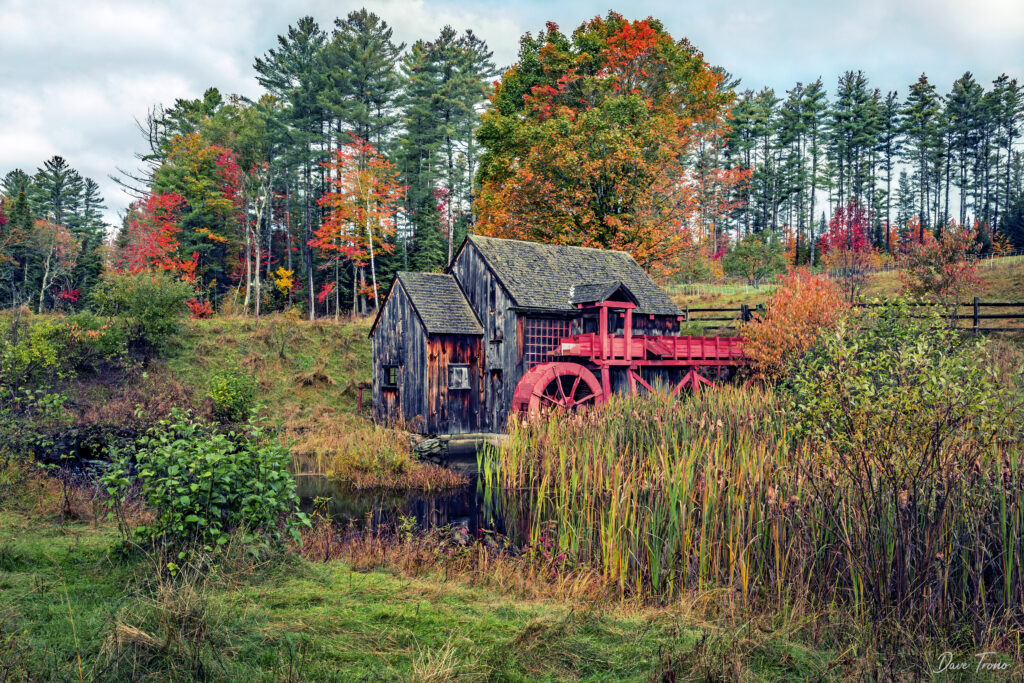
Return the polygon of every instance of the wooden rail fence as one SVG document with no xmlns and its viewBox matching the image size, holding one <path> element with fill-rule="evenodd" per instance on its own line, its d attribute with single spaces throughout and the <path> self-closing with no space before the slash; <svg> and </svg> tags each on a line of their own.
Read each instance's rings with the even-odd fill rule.
<svg viewBox="0 0 1024 683">
<path fill-rule="evenodd" d="M 974 297 L 972 301 L 957 304 L 953 313 L 943 316 L 956 322 L 958 329 L 980 333 L 1009 332 L 1024 332 L 1024 302 L 981 301 L 979 297 Z M 758 308 L 743 304 L 737 307 L 684 307 L 684 322 L 706 328 L 716 328 L 718 332 L 737 329 L 739 325 L 752 319 Z M 855 305 L 862 308 L 883 307 L 890 304 L 884 303 L 864 303 Z M 939 304 L 921 303 L 914 306 L 934 307 Z M 1008 325 L 998 326 L 998 322 L 1006 322 Z M 962 321 L 969 321 L 968 325 L 961 324 Z M 1015 326 L 1009 326 L 1018 321 L 1022 321 Z"/>
</svg>

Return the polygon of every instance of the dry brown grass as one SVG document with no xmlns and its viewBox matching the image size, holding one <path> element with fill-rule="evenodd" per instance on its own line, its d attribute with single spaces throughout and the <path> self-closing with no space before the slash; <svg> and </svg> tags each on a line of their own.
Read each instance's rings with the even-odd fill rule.
<svg viewBox="0 0 1024 683">
<path fill-rule="evenodd" d="M 413 435 L 400 429 L 372 423 L 349 413 L 340 413 L 326 406 L 313 406 L 308 416 L 292 412 L 283 416 L 282 440 L 291 447 L 295 474 L 324 473 L 340 484 L 355 489 L 436 490 L 460 486 L 467 482 L 465 476 L 445 468 L 417 461 L 412 454 Z"/>
<path fill-rule="evenodd" d="M 564 558 L 528 549 L 513 551 L 502 546 L 502 539 L 472 542 L 456 529 L 440 528 L 423 531 L 408 531 L 391 528 L 362 529 L 354 527 L 340 528 L 325 516 L 318 513 L 313 515 L 311 528 L 302 532 L 302 546 L 296 549 L 304 558 L 314 561 L 342 560 L 354 570 L 363 572 L 383 567 L 408 577 L 441 575 L 444 580 L 457 579 L 466 585 L 485 587 L 529 601 L 553 600 L 575 603 L 613 603 L 627 606 L 630 601 L 621 599 L 613 582 L 607 581 L 595 568 L 567 563 Z"/>
</svg>

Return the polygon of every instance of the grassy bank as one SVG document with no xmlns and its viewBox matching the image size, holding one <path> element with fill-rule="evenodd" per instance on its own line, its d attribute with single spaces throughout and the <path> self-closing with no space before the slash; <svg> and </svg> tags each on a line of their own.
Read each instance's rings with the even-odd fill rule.
<svg viewBox="0 0 1024 683">
<path fill-rule="evenodd" d="M 112 524 L 91 517 L 88 505 L 79 506 L 78 521 L 60 519 L 58 492 L 51 479 L 0 499 L 0 680 L 407 680 L 414 681 L 493 680 L 523 681 L 829 678 L 853 671 L 854 658 L 813 644 L 814 636 L 798 622 L 776 617 L 747 622 L 721 615 L 710 620 L 698 601 L 664 609 L 593 600 L 593 594 L 545 596 L 547 583 L 521 575 L 515 586 L 495 586 L 495 573 L 450 572 L 437 562 L 415 568 L 398 560 L 399 553 L 368 553 L 357 548 L 343 560 L 309 561 L 290 550 L 260 562 L 228 551 L 214 570 L 167 576 L 159 556 L 112 552 L 119 538 Z M 79 504 L 88 501 L 88 493 L 78 492 Z"/>
<path fill-rule="evenodd" d="M 305 321 L 291 315 L 271 315 L 258 320 L 236 316 L 184 321 L 157 354 L 146 360 L 115 350 L 105 357 L 82 340 L 77 319 L 58 315 L 39 316 L 24 312 L 0 317 L 5 344 L 19 338 L 23 348 L 12 356 L 39 354 L 45 360 L 27 362 L 31 375 L 23 379 L 52 409 L 21 409 L 22 416 L 12 429 L 42 457 L 55 462 L 64 456 L 104 459 L 111 447 L 125 449 L 175 409 L 188 410 L 205 419 L 226 422 L 225 429 L 238 428 L 252 407 L 293 454 L 293 471 L 326 473 L 343 486 L 397 490 L 446 488 L 464 483 L 464 478 L 437 467 L 417 462 L 410 453 L 411 434 L 371 423 L 372 404 L 369 320 Z M 226 421 L 217 398 L 226 386 L 234 413 Z M 76 360 L 61 365 L 59 359 L 70 356 Z"/>
<path fill-rule="evenodd" d="M 372 411 L 370 329 L 371 319 L 308 322 L 292 316 L 272 315 L 257 321 L 247 318 L 220 318 L 191 321 L 177 348 L 162 367 L 168 376 L 202 393 L 212 376 L 226 369 L 251 374 L 256 383 L 260 413 L 270 421 L 292 452 L 295 472 L 326 473 L 341 484 L 358 489 L 373 488 L 431 490 L 464 484 L 465 478 L 438 467 L 417 462 L 410 454 L 410 434 L 371 423 L 368 418 Z M 359 411 L 359 393 L 362 391 L 362 407 Z"/>
</svg>

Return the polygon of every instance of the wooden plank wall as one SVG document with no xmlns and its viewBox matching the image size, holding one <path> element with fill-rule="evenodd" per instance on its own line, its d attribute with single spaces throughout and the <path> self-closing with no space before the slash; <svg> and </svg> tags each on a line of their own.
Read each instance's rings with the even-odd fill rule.
<svg viewBox="0 0 1024 683">
<path fill-rule="evenodd" d="M 427 387 L 425 432 L 441 434 L 462 434 L 482 431 L 484 396 L 483 365 L 481 361 L 481 338 L 477 336 L 461 335 L 434 335 L 427 338 L 428 354 L 426 381 Z M 470 388 L 454 390 L 449 388 L 448 369 L 450 364 L 465 364 L 469 366 Z"/>
<path fill-rule="evenodd" d="M 427 394 L 427 341 L 425 332 L 400 282 L 396 281 L 382 311 L 373 335 L 373 403 L 375 420 L 386 423 L 403 420 L 420 432 L 427 414 L 425 398 Z M 383 372 L 385 365 L 399 365 L 397 389 L 385 389 L 383 385 Z"/>
<path fill-rule="evenodd" d="M 503 431 L 516 384 L 522 373 L 521 336 L 517 334 L 517 317 L 512 309 L 513 303 L 505 289 L 494 277 L 479 251 L 471 242 L 467 242 L 452 266 L 451 271 L 480 319 L 484 329 L 483 346 L 484 363 L 481 370 L 484 384 L 481 412 L 480 429 L 486 431 Z"/>
</svg>

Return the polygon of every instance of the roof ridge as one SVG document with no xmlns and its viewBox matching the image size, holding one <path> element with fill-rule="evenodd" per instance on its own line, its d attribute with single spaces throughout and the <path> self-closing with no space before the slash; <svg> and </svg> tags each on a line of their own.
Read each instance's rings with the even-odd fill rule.
<svg viewBox="0 0 1024 683">
<path fill-rule="evenodd" d="M 629 251 L 623 249 L 619 249 L 596 247 L 540 242 L 533 240 L 528 240 L 509 238 L 505 238 L 482 235 L 475 233 L 470 233 L 466 239 L 480 238 L 484 239 L 535 245 L 546 247 L 566 248 L 595 251 L 603 253 L 622 254 L 629 256 L 632 260 L 632 256 Z"/>
</svg>

